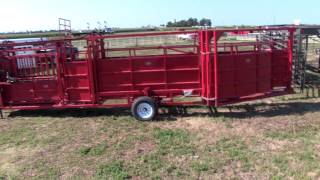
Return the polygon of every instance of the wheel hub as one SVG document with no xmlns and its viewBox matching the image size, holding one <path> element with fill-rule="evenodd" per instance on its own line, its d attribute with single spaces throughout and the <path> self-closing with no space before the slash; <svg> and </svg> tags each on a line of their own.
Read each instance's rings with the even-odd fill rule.
<svg viewBox="0 0 320 180">
<path fill-rule="evenodd" d="M 137 113 L 141 118 L 146 119 L 150 118 L 153 114 L 153 109 L 151 105 L 147 103 L 142 103 L 138 105 L 137 109 Z"/>
</svg>

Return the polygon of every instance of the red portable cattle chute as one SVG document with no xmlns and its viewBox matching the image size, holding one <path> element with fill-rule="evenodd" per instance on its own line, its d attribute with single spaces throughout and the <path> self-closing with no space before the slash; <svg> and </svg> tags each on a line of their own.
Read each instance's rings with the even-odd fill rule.
<svg viewBox="0 0 320 180">
<path fill-rule="evenodd" d="M 0 66 L 1 70 L 0 83 L 0 109 L 39 109 L 131 107 L 134 117 L 140 120 L 150 120 L 156 117 L 158 106 L 176 106 L 203 105 L 211 107 L 218 107 L 224 105 L 292 93 L 292 68 L 293 38 L 295 30 L 293 27 L 274 27 L 270 28 L 244 29 L 210 29 L 195 31 L 108 35 L 90 35 L 82 39 L 70 39 L 21 43 L 3 42 L 0 46 Z M 139 42 L 150 40 L 151 37 L 163 37 L 164 41 L 141 46 Z M 134 39 L 132 43 L 122 47 L 115 45 L 125 39 Z M 76 41 L 85 43 L 84 48 L 77 51 L 74 47 Z M 179 40 L 178 35 L 190 35 L 191 39 Z M 179 100 L 185 97 L 191 101 Z M 276 32 L 278 36 L 270 36 Z M 228 39 L 229 34 L 233 40 Z"/>
</svg>

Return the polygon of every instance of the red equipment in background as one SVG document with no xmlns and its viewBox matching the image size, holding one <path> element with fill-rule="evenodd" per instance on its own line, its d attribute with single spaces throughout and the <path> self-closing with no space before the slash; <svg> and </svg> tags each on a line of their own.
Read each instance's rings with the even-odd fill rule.
<svg viewBox="0 0 320 180">
<path fill-rule="evenodd" d="M 0 109 L 37 109 L 60 108 L 95 108 L 118 107 L 132 107 L 133 115 L 140 120 L 151 120 L 156 116 L 158 106 L 195 105 L 205 105 L 211 107 L 218 107 L 224 105 L 292 93 L 292 62 L 293 36 L 295 29 L 291 27 L 275 27 L 268 28 L 229 30 L 216 29 L 182 32 L 169 32 L 117 35 L 91 35 L 81 41 L 86 42 L 86 50 L 73 52 L 73 43 L 82 39 L 75 39 L 27 43 L 3 43 L 0 47 L 1 87 L 0 104 Z M 184 44 L 177 40 L 171 40 L 163 44 L 148 46 L 115 47 L 109 43 L 121 38 L 136 38 L 137 41 L 149 37 L 167 36 L 169 40 L 181 34 L 189 34 L 196 38 L 189 40 L 184 40 Z M 225 36 L 229 31 L 233 34 L 244 32 L 254 32 L 260 36 L 251 41 L 242 41 L 228 42 Z M 282 31 L 285 37 L 281 39 L 273 39 L 265 40 L 259 37 L 273 31 Z M 176 101 L 177 97 L 192 97 L 193 101 Z M 21 55 L 20 51 L 34 52 Z M 28 48 L 16 48 L 28 45 Z M 196 102 L 194 97 L 198 97 Z"/>
</svg>

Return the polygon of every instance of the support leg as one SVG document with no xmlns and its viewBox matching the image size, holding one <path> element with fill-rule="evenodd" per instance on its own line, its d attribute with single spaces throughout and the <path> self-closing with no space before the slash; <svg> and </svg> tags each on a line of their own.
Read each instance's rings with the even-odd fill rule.
<svg viewBox="0 0 320 180">
<path fill-rule="evenodd" d="M 187 107 L 183 107 L 183 112 L 186 117 L 188 114 L 188 112 Z"/>
<path fill-rule="evenodd" d="M 175 106 L 173 107 L 169 107 L 168 112 L 169 114 L 174 115 L 182 115 L 182 108 L 179 106 Z"/>
<path fill-rule="evenodd" d="M 211 106 L 208 106 L 210 116 L 214 116 L 214 112 Z"/>
<path fill-rule="evenodd" d="M 4 119 L 3 111 L 1 109 L 0 111 L 0 118 L 3 119 Z"/>
<path fill-rule="evenodd" d="M 316 87 L 312 86 L 312 97 L 315 98 L 316 97 L 315 92 L 315 88 Z"/>
<path fill-rule="evenodd" d="M 210 115 L 213 116 L 218 114 L 218 112 L 217 108 L 212 106 L 208 106 L 209 112 L 210 110 Z"/>
<path fill-rule="evenodd" d="M 182 114 L 183 116 L 183 111 L 181 106 L 177 106 L 177 114 L 181 116 Z"/>
<path fill-rule="evenodd" d="M 213 110 L 215 114 L 218 114 L 219 113 L 217 107 L 212 107 Z"/>
<path fill-rule="evenodd" d="M 319 49 L 319 54 L 318 67 L 318 71 L 320 74 L 320 51 Z"/>
</svg>

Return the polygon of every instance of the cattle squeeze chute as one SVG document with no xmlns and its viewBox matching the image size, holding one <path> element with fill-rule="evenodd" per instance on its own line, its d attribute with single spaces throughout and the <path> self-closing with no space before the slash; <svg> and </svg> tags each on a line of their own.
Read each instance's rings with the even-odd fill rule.
<svg viewBox="0 0 320 180">
<path fill-rule="evenodd" d="M 293 93 L 292 76 L 293 50 L 295 27 L 282 27 L 263 28 L 249 29 L 208 29 L 193 31 L 163 32 L 129 34 L 99 35 L 93 34 L 83 38 L 75 39 L 49 40 L 23 43 L 5 42 L 0 43 L 0 109 L 4 110 L 11 109 L 31 110 L 36 109 L 93 108 L 109 108 L 122 107 L 131 108 L 134 117 L 140 120 L 149 120 L 154 119 L 158 111 L 158 107 L 165 106 L 200 106 L 217 107 L 230 104 Z M 154 37 L 164 37 L 164 41 L 142 46 L 138 44 Z M 117 46 L 121 39 L 135 39 L 132 44 L 123 47 Z M 75 50 L 76 41 L 85 44 L 82 49 Z"/>
</svg>

